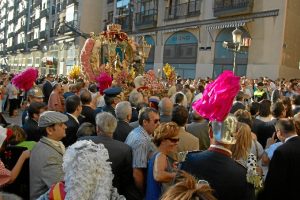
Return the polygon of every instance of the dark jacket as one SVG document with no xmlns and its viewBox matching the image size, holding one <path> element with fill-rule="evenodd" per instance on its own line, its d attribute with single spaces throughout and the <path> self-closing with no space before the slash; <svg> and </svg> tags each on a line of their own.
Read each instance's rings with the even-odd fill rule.
<svg viewBox="0 0 300 200">
<path fill-rule="evenodd" d="M 67 147 L 75 143 L 77 139 L 77 138 L 76 134 L 79 128 L 79 124 L 71 115 L 67 114 L 66 114 L 68 117 L 68 121 L 65 123 L 67 127 L 66 132 L 66 137 L 62 139 L 63 144 Z"/>
<path fill-rule="evenodd" d="M 200 180 L 204 180 L 208 181 L 211 187 L 213 188 L 215 197 L 219 200 L 250 200 L 254 199 L 254 187 L 246 182 L 246 176 L 247 170 L 241 165 L 236 162 L 230 157 L 218 152 L 208 150 L 203 152 L 191 152 L 186 156 L 186 161 L 182 163 L 181 169 L 182 169 L 193 175 Z"/>
<path fill-rule="evenodd" d="M 124 121 L 120 120 L 117 122 L 117 126 L 115 132 L 113 134 L 113 139 L 123 142 L 125 142 L 126 139 L 128 135 L 133 129 L 129 124 L 130 123 L 128 123 Z"/>
<path fill-rule="evenodd" d="M 47 105 L 48 103 L 48 101 L 51 93 L 53 89 L 51 83 L 48 81 L 46 81 L 43 86 L 42 89 L 44 96 L 44 101 Z"/>
<path fill-rule="evenodd" d="M 38 126 L 38 122 L 37 122 L 31 118 L 27 118 L 26 122 L 25 123 L 22 128 L 23 128 L 26 134 L 27 134 L 27 138 L 26 140 L 30 141 L 34 141 L 38 142 L 41 138 L 43 136 L 41 131 L 39 127 Z"/>
<path fill-rule="evenodd" d="M 300 196 L 299 184 L 300 176 L 299 170 L 300 168 L 300 136 L 295 137 L 290 139 L 285 143 L 276 149 L 270 163 L 268 172 L 265 183 L 264 189 L 259 196 L 258 200 L 281 200 L 285 199 L 292 200 L 298 200 Z"/>
<path fill-rule="evenodd" d="M 95 116 L 94 109 L 93 109 L 89 106 L 82 106 L 81 116 L 82 115 L 85 117 L 80 121 L 80 125 L 81 124 L 85 122 L 89 122 L 93 124 L 94 125 L 96 125 L 95 120 Z"/>
</svg>

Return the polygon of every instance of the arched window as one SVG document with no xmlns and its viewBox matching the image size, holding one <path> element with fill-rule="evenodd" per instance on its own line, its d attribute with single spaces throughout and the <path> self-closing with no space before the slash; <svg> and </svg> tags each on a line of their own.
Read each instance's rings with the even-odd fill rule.
<svg viewBox="0 0 300 200">
<path fill-rule="evenodd" d="M 175 69 L 177 74 L 184 78 L 195 78 L 196 70 L 197 55 L 198 41 L 196 37 L 191 33 L 187 31 L 179 31 L 170 36 L 167 40 L 164 47 L 164 51 L 163 62 L 164 64 L 168 63 L 172 65 Z"/>
</svg>

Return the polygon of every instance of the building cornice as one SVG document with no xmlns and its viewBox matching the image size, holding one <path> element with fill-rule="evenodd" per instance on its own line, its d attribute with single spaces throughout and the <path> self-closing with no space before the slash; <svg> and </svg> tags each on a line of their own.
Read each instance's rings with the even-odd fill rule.
<svg viewBox="0 0 300 200">
<path fill-rule="evenodd" d="M 250 21 L 254 20 L 258 18 L 275 17 L 279 15 L 279 9 L 274 9 L 276 10 L 270 10 L 266 11 L 256 12 L 244 15 L 237 16 L 233 16 L 221 18 L 208 19 L 204 20 L 190 21 L 192 22 L 177 23 L 175 24 L 162 26 L 151 29 L 145 30 L 139 30 L 135 32 L 130 33 L 130 35 L 145 35 L 148 33 L 152 33 L 161 31 L 164 32 L 173 32 L 186 29 L 209 25 L 222 24 L 234 21 Z"/>
</svg>

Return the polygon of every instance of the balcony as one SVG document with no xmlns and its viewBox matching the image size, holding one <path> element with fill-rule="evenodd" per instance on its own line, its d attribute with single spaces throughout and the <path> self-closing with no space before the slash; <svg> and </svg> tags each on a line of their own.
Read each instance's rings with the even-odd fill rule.
<svg viewBox="0 0 300 200">
<path fill-rule="evenodd" d="M 45 30 L 43 31 L 41 31 L 40 34 L 40 40 L 44 39 L 45 41 L 47 38 L 47 34 Z"/>
<path fill-rule="evenodd" d="M 28 42 L 28 47 L 29 49 L 35 47 L 33 46 L 38 46 L 39 44 L 39 40 L 38 39 L 34 39 Z"/>
<path fill-rule="evenodd" d="M 200 15 L 201 4 L 201 0 L 194 0 L 196 1 L 191 1 L 187 3 L 178 4 L 174 6 L 170 7 L 166 7 L 165 12 L 165 20 L 173 20 L 183 18 L 198 16 Z"/>
<path fill-rule="evenodd" d="M 34 5 L 33 3 L 33 7 L 37 7 L 41 5 L 42 1 L 43 0 L 35 0 Z"/>
<path fill-rule="evenodd" d="M 131 31 L 132 31 L 132 15 L 125 15 L 123 16 L 122 16 L 118 18 L 116 18 L 116 23 L 121 25 L 122 31 L 126 32 Z"/>
<path fill-rule="evenodd" d="M 142 12 L 136 13 L 136 15 L 135 22 L 136 28 L 140 29 L 153 28 L 157 26 L 157 9 L 152 9 L 150 10 L 146 10 Z"/>
<path fill-rule="evenodd" d="M 27 32 L 26 29 L 27 31 L 26 25 L 23 25 L 23 26 L 19 28 L 19 29 L 15 31 L 16 33 Z"/>
<path fill-rule="evenodd" d="M 8 38 L 15 37 L 15 32 L 11 32 L 8 34 Z"/>
<path fill-rule="evenodd" d="M 78 0 L 67 0 L 66 4 L 67 6 L 72 4 L 75 3 L 73 4 L 78 4 L 79 3 Z"/>
<path fill-rule="evenodd" d="M 16 45 L 15 44 L 15 49 L 25 49 L 25 43 L 21 43 Z"/>
<path fill-rule="evenodd" d="M 6 48 L 7 52 L 11 52 L 15 51 L 15 47 L 13 46 L 8 47 Z"/>
<path fill-rule="evenodd" d="M 25 7 L 25 9 L 18 13 L 18 17 L 20 17 L 24 15 L 26 15 L 27 9 Z"/>
<path fill-rule="evenodd" d="M 49 16 L 49 8 L 42 10 L 40 14 L 40 18 L 47 17 Z"/>
<path fill-rule="evenodd" d="M 254 1 L 252 0 L 240 0 L 236 1 L 220 0 L 215 0 L 214 3 L 214 9 L 213 7 L 214 12 L 214 16 L 217 17 L 232 16 L 234 15 L 247 14 L 252 12 Z"/>
<path fill-rule="evenodd" d="M 34 20 L 31 24 L 31 28 L 36 27 L 40 25 L 40 19 L 38 19 Z"/>
<path fill-rule="evenodd" d="M 0 42 L 1 43 L 6 44 L 7 40 L 4 38 L 5 39 L 1 39 Z"/>
</svg>

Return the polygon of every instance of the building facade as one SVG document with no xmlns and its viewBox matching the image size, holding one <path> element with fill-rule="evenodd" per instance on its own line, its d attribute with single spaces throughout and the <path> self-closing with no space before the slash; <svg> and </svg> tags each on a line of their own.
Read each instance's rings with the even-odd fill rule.
<svg viewBox="0 0 300 200">
<path fill-rule="evenodd" d="M 41 74 L 53 73 L 56 74 L 67 74 L 73 65 L 80 63 L 79 56 L 82 45 L 83 46 L 85 39 L 90 31 L 100 32 L 101 15 L 92 13 L 96 13 L 100 10 L 101 6 L 97 0 L 90 0 L 86 2 L 79 0 L 2 0 L 0 3 L 0 45 L 1 67 L 13 72 L 19 72 L 28 67 L 34 67 L 38 68 Z"/>
<path fill-rule="evenodd" d="M 232 42 L 232 32 L 236 27 L 243 31 L 243 39 L 249 39 L 246 46 L 243 42 L 242 50 L 236 54 L 236 73 L 241 76 L 245 75 L 252 78 L 267 76 L 273 79 L 280 77 L 291 78 L 300 77 L 299 63 L 300 59 L 300 42 L 297 34 L 300 29 L 299 18 L 300 1 L 296 0 L 162 0 L 107 0 L 101 1 L 90 0 L 2 0 L 0 4 L 1 15 L 0 32 L 0 49 L 2 66 L 9 66 L 11 70 L 17 71 L 29 66 L 38 67 L 43 74 L 52 71 L 59 74 L 67 73 L 73 64 L 79 64 L 79 54 L 85 40 L 79 33 L 98 32 L 104 30 L 109 23 L 118 23 L 122 25 L 122 29 L 137 40 L 143 35 L 152 48 L 146 64 L 146 70 L 153 69 L 157 72 L 161 71 L 163 65 L 168 63 L 175 67 L 177 74 L 185 78 L 216 77 L 226 69 L 232 69 L 234 53 L 223 47 L 223 41 Z"/>
</svg>

